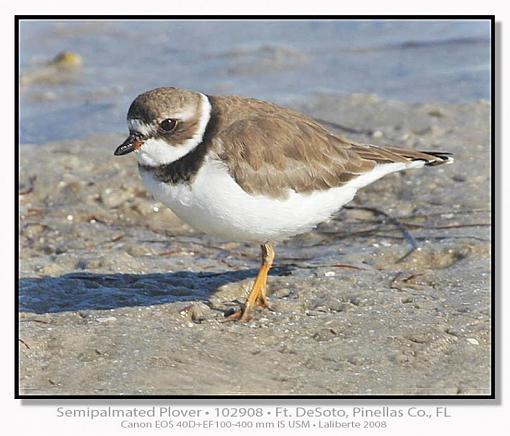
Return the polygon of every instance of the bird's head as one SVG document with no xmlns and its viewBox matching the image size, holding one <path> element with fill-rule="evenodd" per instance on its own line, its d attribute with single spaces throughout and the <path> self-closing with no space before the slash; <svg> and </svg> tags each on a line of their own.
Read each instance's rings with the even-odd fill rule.
<svg viewBox="0 0 510 436">
<path fill-rule="evenodd" d="M 198 92 L 168 87 L 164 87 L 145 92 L 137 97 L 130 106 L 127 117 L 129 136 L 115 151 L 115 155 L 123 155 L 134 152 L 139 163 L 146 166 L 157 166 L 172 163 L 190 152 L 201 142 L 210 117 L 211 106 L 208 97 Z"/>
</svg>

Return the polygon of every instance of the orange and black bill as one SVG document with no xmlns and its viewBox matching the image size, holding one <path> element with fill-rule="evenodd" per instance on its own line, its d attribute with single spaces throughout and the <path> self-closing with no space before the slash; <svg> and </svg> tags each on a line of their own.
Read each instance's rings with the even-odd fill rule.
<svg viewBox="0 0 510 436">
<path fill-rule="evenodd" d="M 114 155 L 118 156 L 127 154 L 140 148 L 142 144 L 142 138 L 140 134 L 135 133 L 131 133 L 127 139 L 119 146 L 118 146 L 114 152 Z"/>
</svg>

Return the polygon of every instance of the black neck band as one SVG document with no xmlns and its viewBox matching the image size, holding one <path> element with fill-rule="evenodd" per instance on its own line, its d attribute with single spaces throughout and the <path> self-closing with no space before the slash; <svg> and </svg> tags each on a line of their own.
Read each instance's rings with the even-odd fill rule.
<svg viewBox="0 0 510 436">
<path fill-rule="evenodd" d="M 217 120 L 212 103 L 210 117 L 200 143 L 191 151 L 174 162 L 157 166 L 148 166 L 139 164 L 140 171 L 144 171 L 151 172 L 157 180 L 167 183 L 176 184 L 184 182 L 190 182 L 200 168 L 206 156 L 212 138 L 216 132 L 217 124 Z M 211 102 L 210 96 L 206 96 L 209 100 Z"/>
</svg>

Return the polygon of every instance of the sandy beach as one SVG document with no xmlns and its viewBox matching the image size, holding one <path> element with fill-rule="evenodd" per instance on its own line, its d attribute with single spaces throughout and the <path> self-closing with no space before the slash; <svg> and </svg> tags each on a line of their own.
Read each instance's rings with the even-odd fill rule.
<svg viewBox="0 0 510 436">
<path fill-rule="evenodd" d="M 278 245 L 276 263 L 269 280 L 271 310 L 258 310 L 249 324 L 223 323 L 224 315 L 243 302 L 258 268 L 258 246 L 217 240 L 194 231 L 149 196 L 142 184 L 133 158 L 114 158 L 113 151 L 123 138 L 122 134 L 103 134 L 43 143 L 27 143 L 20 146 L 20 393 L 34 395 L 152 395 L 248 394 L 373 395 L 486 395 L 490 393 L 491 308 L 490 289 L 490 106 L 485 100 L 462 103 L 408 103 L 382 99 L 366 94 L 315 93 L 310 100 L 293 106 L 311 116 L 344 126 L 336 132 L 362 142 L 454 152 L 455 164 L 393 174 L 362 190 L 350 205 L 314 231 Z M 412 247 L 410 235 L 419 247 L 408 254 Z"/>
</svg>

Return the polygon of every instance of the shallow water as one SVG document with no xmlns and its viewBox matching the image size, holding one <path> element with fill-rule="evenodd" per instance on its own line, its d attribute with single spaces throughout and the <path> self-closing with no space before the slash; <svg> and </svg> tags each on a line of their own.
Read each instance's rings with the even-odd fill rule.
<svg viewBox="0 0 510 436">
<path fill-rule="evenodd" d="M 38 144 L 50 141 L 83 137 L 90 134 L 125 132 L 125 114 L 132 99 L 141 92 L 159 86 L 173 86 L 193 88 L 209 93 L 246 95 L 297 106 L 316 93 L 338 94 L 373 93 L 385 98 L 413 102 L 461 102 L 490 98 L 490 21 L 316 21 L 216 21 L 76 21 L 70 22 L 38 21 L 23 21 L 20 26 L 20 66 L 22 75 L 29 79 L 21 90 L 21 142 Z M 69 74 L 38 74 L 55 55 L 64 50 L 76 52 L 83 58 L 85 64 L 79 69 Z"/>
</svg>

